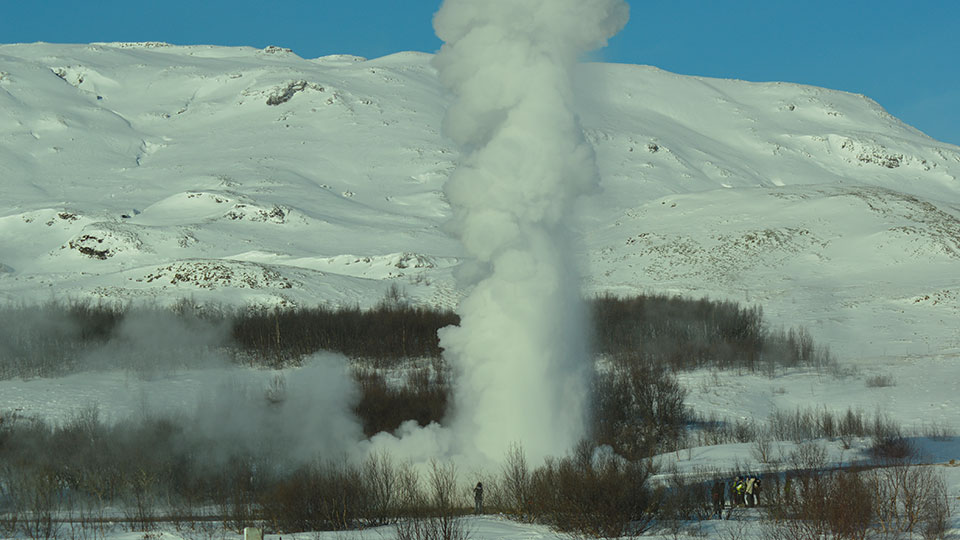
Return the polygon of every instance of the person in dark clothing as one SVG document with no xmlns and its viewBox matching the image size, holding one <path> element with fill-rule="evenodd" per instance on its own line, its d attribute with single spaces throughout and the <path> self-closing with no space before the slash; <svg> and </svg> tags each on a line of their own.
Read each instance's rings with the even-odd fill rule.
<svg viewBox="0 0 960 540">
<path fill-rule="evenodd" d="M 715 513 L 719 519 L 723 518 L 722 512 L 725 505 L 725 484 L 721 481 L 717 480 L 713 484 L 711 491 L 711 495 L 713 507 L 713 512 L 711 518 Z"/>
<path fill-rule="evenodd" d="M 475 514 L 479 515 L 483 513 L 483 487 L 481 482 L 478 482 L 474 489 L 475 507 Z"/>
</svg>

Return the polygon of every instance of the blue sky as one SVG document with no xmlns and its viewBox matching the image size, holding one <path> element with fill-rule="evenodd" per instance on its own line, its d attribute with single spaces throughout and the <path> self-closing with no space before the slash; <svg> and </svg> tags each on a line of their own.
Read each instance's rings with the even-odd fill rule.
<svg viewBox="0 0 960 540">
<path fill-rule="evenodd" d="M 960 2 L 953 0 L 816 0 L 796 1 L 774 0 L 631 0 L 631 21 L 596 58 L 605 61 L 653 65 L 676 73 L 749 80 L 795 82 L 866 94 L 899 118 L 939 140 L 960 145 Z M 306 59 L 340 52 L 373 58 L 403 50 L 434 52 L 442 45 L 433 33 L 431 19 L 441 0 L 166 0 L 0 0 L 0 43 L 45 41 L 71 44 L 98 41 L 164 41 L 177 44 L 247 45 L 260 48 L 269 45 L 288 47 Z"/>
</svg>

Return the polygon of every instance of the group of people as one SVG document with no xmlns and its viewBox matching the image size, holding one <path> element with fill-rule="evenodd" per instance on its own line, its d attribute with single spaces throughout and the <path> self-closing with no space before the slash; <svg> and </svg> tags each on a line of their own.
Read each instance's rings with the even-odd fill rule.
<svg viewBox="0 0 960 540">
<path fill-rule="evenodd" d="M 761 479 L 755 475 L 737 476 L 729 486 L 730 499 L 731 503 L 730 508 L 741 506 L 754 507 L 759 505 L 759 497 L 761 489 Z M 713 507 L 713 514 L 720 518 L 723 518 L 722 512 L 726 504 L 725 495 L 727 489 L 724 481 L 716 480 L 711 489 L 711 496 Z"/>
<path fill-rule="evenodd" d="M 736 477 L 732 486 L 731 492 L 733 499 L 733 504 L 739 506 L 755 507 L 759 505 L 759 496 L 761 488 L 761 481 L 759 477 L 752 475 L 743 477 Z"/>
</svg>

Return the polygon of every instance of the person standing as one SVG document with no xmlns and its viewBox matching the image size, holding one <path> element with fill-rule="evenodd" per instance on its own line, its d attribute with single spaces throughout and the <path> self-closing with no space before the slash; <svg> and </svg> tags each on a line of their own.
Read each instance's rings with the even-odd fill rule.
<svg viewBox="0 0 960 540">
<path fill-rule="evenodd" d="M 478 482 L 474 488 L 475 510 L 475 514 L 479 515 L 483 513 L 483 487 L 481 482 Z"/>
<path fill-rule="evenodd" d="M 732 486 L 733 496 L 733 506 L 742 506 L 744 503 L 744 493 L 745 485 L 743 479 L 737 475 Z"/>
</svg>

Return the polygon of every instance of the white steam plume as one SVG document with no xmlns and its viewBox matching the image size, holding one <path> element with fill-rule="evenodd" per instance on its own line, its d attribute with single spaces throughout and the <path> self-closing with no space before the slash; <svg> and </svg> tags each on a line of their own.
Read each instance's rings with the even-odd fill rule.
<svg viewBox="0 0 960 540">
<path fill-rule="evenodd" d="M 437 34 L 445 43 L 434 61 L 441 81 L 455 96 L 444 120 L 444 132 L 463 148 L 463 160 L 444 187 L 454 213 L 448 229 L 459 238 L 474 262 L 459 275 L 474 287 L 458 309 L 462 325 L 441 331 L 441 344 L 457 373 L 453 426 L 462 453 L 478 452 L 488 459 L 500 460 L 511 443 L 520 443 L 532 461 L 567 452 L 583 435 L 589 363 L 575 245 L 569 225 L 576 198 L 597 190 L 598 174 L 592 148 L 585 140 L 574 110 L 572 72 L 581 55 L 602 45 L 625 25 L 630 10 L 623 0 L 446 0 L 433 20 Z"/>
</svg>

